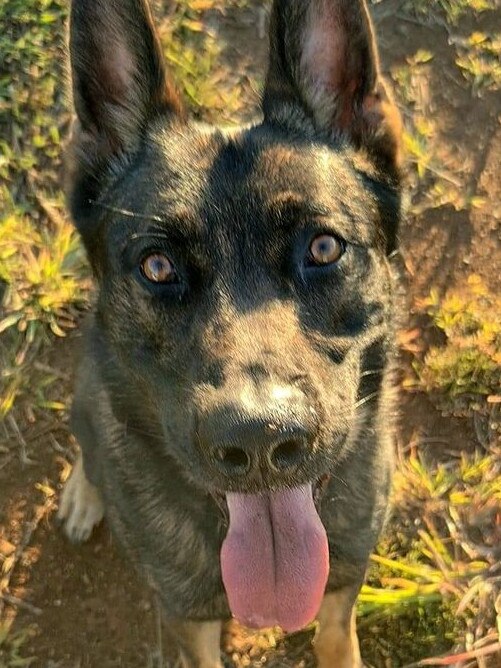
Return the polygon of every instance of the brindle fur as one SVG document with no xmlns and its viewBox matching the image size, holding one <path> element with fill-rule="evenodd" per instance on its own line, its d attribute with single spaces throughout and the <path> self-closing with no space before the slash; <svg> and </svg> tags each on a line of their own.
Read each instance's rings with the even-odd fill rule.
<svg viewBox="0 0 501 668">
<path fill-rule="evenodd" d="M 112 531 L 159 595 L 190 666 L 213 667 L 200 648 L 208 623 L 227 619 L 230 613 L 221 578 L 219 551 L 228 527 L 211 491 L 254 491 L 275 486 L 298 485 L 332 474 L 319 511 L 329 538 L 331 564 L 327 592 L 340 608 L 318 643 L 321 668 L 333 668 L 328 648 L 330 634 L 338 668 L 358 665 L 357 650 L 351 639 L 351 609 L 385 516 L 392 464 L 392 423 L 391 372 L 394 343 L 395 286 L 389 258 L 395 249 L 400 214 L 399 117 L 380 79 L 375 43 L 365 2 L 350 0 L 276 0 L 272 11 L 270 62 L 263 99 L 263 121 L 230 132 L 189 121 L 165 69 L 146 0 L 72 0 L 70 50 L 76 121 L 71 145 L 68 189 L 71 212 L 83 239 L 99 288 L 95 312 L 85 334 L 85 347 L 77 381 L 71 422 L 83 452 L 84 481 L 100 491 Z M 200 432 L 205 422 L 235 403 L 243 388 L 251 388 L 257 405 L 269 384 L 298 388 L 316 418 L 314 446 L 299 466 L 279 475 L 264 468 L 259 476 L 230 478 L 214 468 Z M 313 235 L 328 231 L 346 239 L 348 249 L 337 266 L 306 272 L 301 261 Z M 163 288 L 146 284 L 138 270 L 141 256 L 151 248 L 162 248 L 177 268 L 180 283 Z M 70 523 L 72 498 L 68 498 L 60 517 Z"/>
</svg>

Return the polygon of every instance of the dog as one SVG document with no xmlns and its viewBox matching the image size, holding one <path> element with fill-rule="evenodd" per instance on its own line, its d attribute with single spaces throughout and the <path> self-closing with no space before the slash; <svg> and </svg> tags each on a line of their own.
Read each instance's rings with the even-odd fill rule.
<svg viewBox="0 0 501 668">
<path fill-rule="evenodd" d="M 62 494 L 58 516 L 72 542 L 84 541 L 104 515 L 119 542 L 159 596 L 167 621 L 167 630 L 186 668 L 221 668 L 220 625 L 232 616 L 251 628 L 279 625 L 289 633 L 319 619 L 315 650 L 319 668 L 353 668 L 362 666 L 355 628 L 354 606 L 371 553 L 385 520 L 392 473 L 396 302 L 398 285 L 391 261 L 397 247 L 402 193 L 399 114 L 381 78 L 373 29 L 365 0 L 275 0 L 271 13 L 269 62 L 262 99 L 262 118 L 253 125 L 227 130 L 190 121 L 167 71 L 147 0 L 72 0 L 70 23 L 70 54 L 75 120 L 67 171 L 69 208 L 84 244 L 98 287 L 94 312 L 84 336 L 84 351 L 78 370 L 71 421 L 81 452 Z"/>
</svg>

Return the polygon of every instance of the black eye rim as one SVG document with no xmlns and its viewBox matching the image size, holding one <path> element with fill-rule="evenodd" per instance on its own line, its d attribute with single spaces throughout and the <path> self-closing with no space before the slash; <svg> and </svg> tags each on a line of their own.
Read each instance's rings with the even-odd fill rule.
<svg viewBox="0 0 501 668">
<path fill-rule="evenodd" d="M 160 289 L 167 286 L 179 284 L 180 279 L 174 263 L 167 253 L 160 249 L 149 249 L 142 254 L 137 267 L 139 274 L 146 283 L 154 288 Z M 170 265 L 172 269 L 172 278 L 165 281 L 154 281 L 147 276 L 144 267 L 144 263 L 150 258 L 156 255 L 164 257 Z"/>
<path fill-rule="evenodd" d="M 304 265 L 306 269 L 321 270 L 325 270 L 337 266 L 345 254 L 347 249 L 347 242 L 337 234 L 327 230 L 325 231 L 320 231 L 311 236 L 308 242 L 306 254 L 305 253 Z M 340 253 L 338 258 L 330 262 L 323 263 L 318 261 L 312 256 L 311 247 L 314 241 L 323 236 L 333 237 L 340 246 Z"/>
</svg>

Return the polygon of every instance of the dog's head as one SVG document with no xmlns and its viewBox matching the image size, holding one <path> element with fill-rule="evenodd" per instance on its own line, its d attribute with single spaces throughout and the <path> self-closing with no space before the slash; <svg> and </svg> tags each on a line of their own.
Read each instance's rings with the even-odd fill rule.
<svg viewBox="0 0 501 668">
<path fill-rule="evenodd" d="M 276 0 L 271 14 L 270 59 L 262 103 L 263 121 L 251 127 L 227 131 L 189 121 L 166 71 L 146 0 L 73 0 L 70 40 L 74 101 L 78 119 L 72 142 L 70 203 L 99 285 L 98 318 L 116 373 L 115 394 L 127 414 L 130 426 L 152 431 L 197 485 L 228 496 L 231 513 L 239 514 L 242 494 L 284 489 L 307 493 L 358 440 L 363 409 L 376 406 L 391 339 L 392 289 L 388 258 L 395 248 L 399 213 L 399 117 L 380 78 L 376 48 L 365 3 L 351 0 Z"/>
</svg>

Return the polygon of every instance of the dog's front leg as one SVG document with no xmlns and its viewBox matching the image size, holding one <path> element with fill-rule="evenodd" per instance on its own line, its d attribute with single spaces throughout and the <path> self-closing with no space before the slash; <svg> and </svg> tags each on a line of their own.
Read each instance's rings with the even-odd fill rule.
<svg viewBox="0 0 501 668">
<path fill-rule="evenodd" d="M 69 478 L 66 482 L 61 496 L 57 518 L 63 525 L 65 533 L 72 542 L 79 543 L 86 541 L 90 537 L 92 530 L 102 519 L 104 515 L 104 505 L 99 491 L 87 478 L 84 470 L 82 453 L 79 453 Z"/>
<path fill-rule="evenodd" d="M 362 668 L 359 646 L 356 631 L 356 624 L 354 604 L 356 593 L 351 586 L 325 595 L 318 617 L 319 625 L 319 631 L 314 644 L 315 653 L 319 668 Z"/>
<path fill-rule="evenodd" d="M 165 626 L 170 641 L 179 649 L 182 668 L 222 668 L 220 643 L 222 623 L 218 621 L 202 622 L 193 622 L 168 619 Z"/>
</svg>

